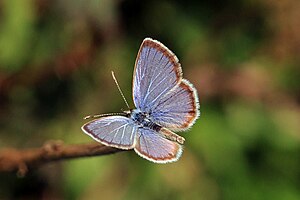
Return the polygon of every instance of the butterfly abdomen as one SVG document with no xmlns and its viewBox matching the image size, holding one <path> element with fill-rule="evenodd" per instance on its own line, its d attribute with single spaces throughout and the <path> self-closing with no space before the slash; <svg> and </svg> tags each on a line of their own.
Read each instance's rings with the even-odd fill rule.
<svg viewBox="0 0 300 200">
<path fill-rule="evenodd" d="M 144 121 L 143 126 L 158 132 L 160 131 L 162 127 L 161 126 L 154 123 L 150 121 Z"/>
</svg>

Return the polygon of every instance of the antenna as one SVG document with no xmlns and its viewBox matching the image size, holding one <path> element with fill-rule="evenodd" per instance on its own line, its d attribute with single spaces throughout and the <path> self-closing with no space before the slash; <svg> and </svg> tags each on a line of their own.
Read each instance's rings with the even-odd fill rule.
<svg viewBox="0 0 300 200">
<path fill-rule="evenodd" d="M 128 102 L 127 102 L 123 93 L 121 90 L 121 89 L 118 83 L 113 71 L 111 71 L 112 75 L 112 76 L 114 80 L 121 95 L 124 101 L 128 108 L 129 110 L 130 108 Z"/>
<path fill-rule="evenodd" d="M 85 117 L 84 118 L 84 119 L 97 118 L 108 116 L 113 116 L 117 115 L 126 116 L 126 113 L 106 113 L 108 114 L 103 114 L 93 115 L 89 115 Z"/>
</svg>

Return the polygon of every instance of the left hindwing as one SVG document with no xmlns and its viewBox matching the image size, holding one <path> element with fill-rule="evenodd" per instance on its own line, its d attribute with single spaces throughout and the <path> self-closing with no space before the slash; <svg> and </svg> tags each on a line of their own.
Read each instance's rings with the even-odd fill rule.
<svg viewBox="0 0 300 200">
<path fill-rule="evenodd" d="M 173 162 L 178 160 L 182 153 L 182 146 L 178 142 L 167 139 L 166 138 L 163 132 L 158 132 L 154 130 L 147 128 L 139 128 L 136 137 L 136 143 L 134 149 L 137 154 L 146 159 L 156 163 L 164 163 Z M 171 133 L 172 134 L 176 135 L 175 133 Z M 169 135 L 170 135 L 170 133 L 166 133 Z"/>
</svg>

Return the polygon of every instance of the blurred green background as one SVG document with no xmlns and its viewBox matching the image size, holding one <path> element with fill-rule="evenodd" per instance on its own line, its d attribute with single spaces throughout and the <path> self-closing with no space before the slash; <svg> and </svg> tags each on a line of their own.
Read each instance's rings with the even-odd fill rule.
<svg viewBox="0 0 300 200">
<path fill-rule="evenodd" d="M 178 56 L 183 68 L 184 76 L 194 84 L 200 94 L 201 116 L 191 130 L 180 134 L 186 138 L 184 153 L 178 162 L 164 165 L 154 164 L 139 157 L 133 152 L 125 152 L 107 156 L 78 159 L 48 164 L 33 171 L 22 179 L 14 174 L 0 174 L 0 199 L 161 199 L 254 200 L 258 199 L 287 200 L 300 200 L 300 19 L 300 0 L 228 0 L 178 1 L 83 0 L 1 0 L 0 7 L 0 148 L 7 147 L 24 148 L 37 147 L 49 140 L 61 140 L 68 144 L 93 142 L 91 138 L 82 133 L 80 129 L 86 115 L 121 111 L 126 107 L 111 77 L 110 71 L 114 71 L 127 98 L 132 106 L 131 86 L 134 63 L 139 46 L 145 37 L 151 37 L 160 41 L 168 47 Z"/>
</svg>

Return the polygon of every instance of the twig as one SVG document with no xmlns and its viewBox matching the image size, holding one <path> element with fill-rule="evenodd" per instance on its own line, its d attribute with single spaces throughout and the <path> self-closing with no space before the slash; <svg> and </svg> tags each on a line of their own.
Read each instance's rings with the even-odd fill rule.
<svg viewBox="0 0 300 200">
<path fill-rule="evenodd" d="M 106 146 L 98 143 L 82 144 L 65 145 L 60 141 L 51 141 L 42 146 L 43 147 L 28 149 L 20 149 L 8 148 L 0 150 L 0 172 L 12 172 L 16 171 L 19 176 L 23 176 L 27 173 L 30 168 L 36 167 L 49 162 L 68 159 L 75 158 L 85 157 L 110 154 L 118 152 L 122 150 Z"/>
</svg>

